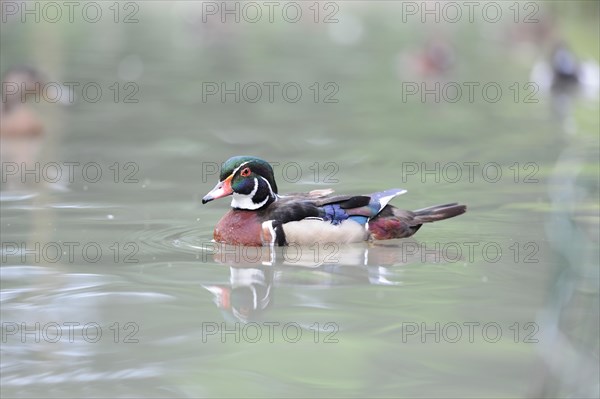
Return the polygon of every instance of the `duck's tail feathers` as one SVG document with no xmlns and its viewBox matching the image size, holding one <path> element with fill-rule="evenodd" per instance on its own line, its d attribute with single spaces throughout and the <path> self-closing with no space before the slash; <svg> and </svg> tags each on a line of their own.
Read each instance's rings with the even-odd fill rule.
<svg viewBox="0 0 600 399">
<path fill-rule="evenodd" d="M 451 218 L 462 214 L 466 212 L 466 205 L 460 205 L 457 203 L 448 203 L 450 204 L 437 205 L 413 211 L 415 216 L 414 221 L 419 224 L 438 221 Z"/>
</svg>

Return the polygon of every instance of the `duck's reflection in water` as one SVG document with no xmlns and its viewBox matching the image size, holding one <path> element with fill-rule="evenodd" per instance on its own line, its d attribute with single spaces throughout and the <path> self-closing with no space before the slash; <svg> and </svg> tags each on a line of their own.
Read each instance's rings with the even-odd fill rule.
<svg viewBox="0 0 600 399">
<path fill-rule="evenodd" d="M 538 377 L 534 381 L 531 397 L 556 397 L 568 395 L 582 397 L 599 397 L 598 376 L 600 372 L 597 353 L 598 343 L 598 326 L 600 322 L 600 278 L 598 265 L 600 236 L 599 232 L 598 185 L 597 174 L 586 172 L 598 166 L 598 137 L 584 133 L 569 136 L 548 179 L 547 187 L 552 211 L 547 213 L 544 227 L 549 244 L 555 254 L 556 263 L 548 270 L 553 276 L 544 308 L 539 311 L 537 323 L 543 335 L 537 348 L 542 364 L 536 367 Z"/>
<path fill-rule="evenodd" d="M 272 298 L 272 290 L 274 282 L 274 270 L 270 267 L 259 267 L 255 268 L 245 267 L 232 267 L 230 269 L 230 281 L 229 285 L 221 285 L 203 286 L 214 295 L 214 301 L 218 308 L 226 312 L 230 312 L 238 320 L 246 321 L 254 319 L 262 312 L 270 306 Z"/>
<path fill-rule="evenodd" d="M 428 248 L 413 239 L 387 244 L 351 244 L 343 245 L 327 243 L 308 246 L 268 247 L 248 247 L 214 243 L 212 255 L 215 262 L 230 266 L 230 280 L 228 284 L 214 285 L 205 285 L 204 288 L 211 292 L 216 306 L 223 311 L 225 318 L 246 322 L 259 319 L 263 312 L 273 305 L 276 290 L 286 286 L 325 287 L 345 285 L 401 285 L 402 265 L 427 262 L 439 263 L 441 259 L 459 259 L 461 254 L 442 255 L 438 249 Z M 325 304 L 314 304 L 321 307 Z"/>
</svg>

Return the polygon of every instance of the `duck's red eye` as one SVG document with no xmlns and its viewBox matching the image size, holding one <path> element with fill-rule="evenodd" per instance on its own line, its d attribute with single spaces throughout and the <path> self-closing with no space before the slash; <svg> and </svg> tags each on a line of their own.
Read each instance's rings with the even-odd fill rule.
<svg viewBox="0 0 600 399">
<path fill-rule="evenodd" d="M 250 175 L 251 173 L 251 172 L 250 168 L 245 168 L 241 171 L 240 175 L 243 177 L 246 177 Z"/>
</svg>

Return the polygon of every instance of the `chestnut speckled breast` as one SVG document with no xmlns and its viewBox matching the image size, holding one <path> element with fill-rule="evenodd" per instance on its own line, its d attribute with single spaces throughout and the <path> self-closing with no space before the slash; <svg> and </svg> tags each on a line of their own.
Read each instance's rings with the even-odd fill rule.
<svg viewBox="0 0 600 399">
<path fill-rule="evenodd" d="M 259 246 L 263 245 L 261 238 L 261 222 L 257 212 L 245 210 L 232 209 L 223 216 L 217 224 L 215 228 L 213 237 L 216 242 L 225 243 L 236 245 L 244 245 Z"/>
</svg>

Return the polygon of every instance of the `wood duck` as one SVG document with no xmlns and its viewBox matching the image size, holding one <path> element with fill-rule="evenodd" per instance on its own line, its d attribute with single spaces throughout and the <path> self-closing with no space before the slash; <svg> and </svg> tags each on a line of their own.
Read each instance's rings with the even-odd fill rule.
<svg viewBox="0 0 600 399">
<path fill-rule="evenodd" d="M 232 195 L 231 210 L 221 218 L 214 230 L 214 241 L 228 244 L 253 246 L 272 245 L 284 246 L 289 244 L 308 245 L 315 243 L 333 243 L 338 244 L 409 237 L 416 233 L 423 223 L 438 221 L 460 215 L 466 211 L 466 206 L 455 203 L 434 206 L 414 211 L 401 210 L 387 204 L 393 198 L 406 192 L 402 189 L 392 189 L 367 195 L 332 195 L 333 190 L 316 190 L 306 193 L 279 194 L 271 165 L 264 160 L 251 156 L 237 156 L 229 159 L 222 165 L 219 183 L 202 199 L 203 205 L 215 199 Z"/>
</svg>

